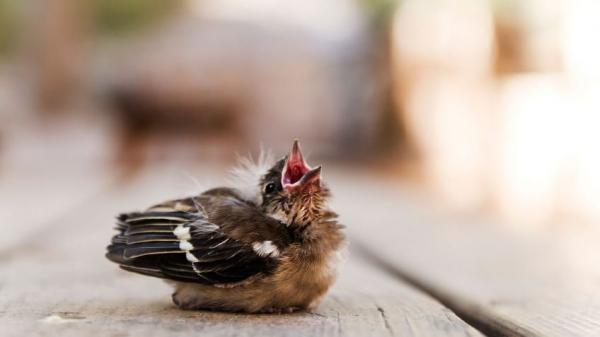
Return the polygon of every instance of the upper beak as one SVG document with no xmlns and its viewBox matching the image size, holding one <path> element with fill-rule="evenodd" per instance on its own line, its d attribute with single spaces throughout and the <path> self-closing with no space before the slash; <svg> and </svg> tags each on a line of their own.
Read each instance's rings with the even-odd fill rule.
<svg viewBox="0 0 600 337">
<path fill-rule="evenodd" d="M 283 169 L 281 181 L 283 188 L 287 189 L 291 189 L 299 187 L 307 186 L 311 183 L 320 181 L 321 166 L 318 166 L 312 169 L 306 162 L 300 148 L 299 141 L 296 139 L 287 158 Z"/>
</svg>

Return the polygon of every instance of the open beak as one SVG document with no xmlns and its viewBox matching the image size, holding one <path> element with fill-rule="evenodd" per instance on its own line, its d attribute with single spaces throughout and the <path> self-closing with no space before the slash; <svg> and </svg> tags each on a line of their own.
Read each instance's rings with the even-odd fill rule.
<svg viewBox="0 0 600 337">
<path fill-rule="evenodd" d="M 321 171 L 321 166 L 319 166 L 312 168 L 307 164 L 301 152 L 298 140 L 296 139 L 284 165 L 281 183 L 284 189 L 289 190 L 299 188 L 303 188 L 312 184 L 320 181 Z"/>
</svg>

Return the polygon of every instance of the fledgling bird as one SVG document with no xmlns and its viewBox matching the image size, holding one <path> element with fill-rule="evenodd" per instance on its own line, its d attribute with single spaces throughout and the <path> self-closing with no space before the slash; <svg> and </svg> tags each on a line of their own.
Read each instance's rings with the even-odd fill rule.
<svg viewBox="0 0 600 337">
<path fill-rule="evenodd" d="M 313 310 L 335 280 L 337 261 L 344 246 L 342 227 L 336 220 L 337 215 L 329 209 L 327 204 L 330 193 L 321 178 L 321 167 L 309 167 L 296 140 L 289 155 L 273 164 L 256 178 L 250 193 L 238 188 L 215 188 L 193 197 L 170 201 L 151 207 L 145 211 L 123 214 L 118 217 L 118 234 L 113 237 L 106 256 L 125 270 L 171 280 L 175 287 L 172 299 L 182 309 L 195 309 L 250 312 L 290 312 L 298 310 Z"/>
</svg>

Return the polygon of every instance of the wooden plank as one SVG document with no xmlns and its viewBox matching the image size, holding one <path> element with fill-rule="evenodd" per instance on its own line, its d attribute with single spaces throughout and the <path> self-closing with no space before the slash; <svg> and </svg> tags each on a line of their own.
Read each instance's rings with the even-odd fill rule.
<svg viewBox="0 0 600 337">
<path fill-rule="evenodd" d="M 43 236 L 33 236 L 21 242 L 18 252 L 0 262 L 0 324 L 3 336 L 41 335 L 54 336 L 134 335 L 155 336 L 179 336 L 192 334 L 206 336 L 479 336 L 482 335 L 430 297 L 370 266 L 352 253 L 338 283 L 315 313 L 302 313 L 283 315 L 253 315 L 184 311 L 176 309 L 170 302 L 170 288 L 162 281 L 122 271 L 103 257 L 105 246 L 112 233 L 113 216 L 120 211 L 134 209 L 165 198 L 176 197 L 165 176 L 159 173 L 145 177 L 129 187 L 120 187 L 90 203 L 71 211 L 58 223 L 50 225 Z"/>
<path fill-rule="evenodd" d="M 453 217 L 433 210 L 429 202 L 418 200 L 401 186 L 369 178 L 352 176 L 340 177 L 330 184 L 337 197 L 336 204 L 338 209 L 343 209 L 342 216 L 363 252 L 371 256 L 373 262 L 433 295 L 482 331 L 494 335 L 535 336 L 600 336 L 600 253 L 597 248 L 598 233 L 575 228 L 564 230 L 517 231 L 514 227 L 502 226 L 482 219 Z M 362 200 L 359 207 L 355 207 L 357 188 L 364 195 L 372 196 Z"/>
<path fill-rule="evenodd" d="M 0 152 L 0 226 L 3 230 L 0 236 L 0 257 L 11 252 L 15 244 L 32 235 L 46 224 L 57 220 L 65 212 L 97 195 L 110 186 L 116 175 L 105 163 L 110 143 L 110 134 L 96 118 L 77 118 L 70 115 L 62 119 L 48 120 L 41 122 L 27 118 L 26 109 L 20 119 L 16 118 L 5 131 Z"/>
<path fill-rule="evenodd" d="M 0 184 L 2 191 L 0 195 L 0 225 L 5 229 L 0 237 L 0 256 L 14 249 L 12 243 L 16 243 L 31 235 L 48 223 L 56 220 L 67 211 L 93 197 L 108 187 L 114 178 L 104 170 L 97 168 L 76 166 L 60 167 L 39 164 L 41 166 L 14 167 L 9 170 L 0 171 Z"/>
</svg>

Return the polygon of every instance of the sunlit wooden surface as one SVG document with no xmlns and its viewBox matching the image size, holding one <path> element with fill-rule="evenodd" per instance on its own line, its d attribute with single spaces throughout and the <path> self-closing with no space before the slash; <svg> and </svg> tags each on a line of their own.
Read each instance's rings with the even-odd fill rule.
<svg viewBox="0 0 600 337">
<path fill-rule="evenodd" d="M 371 170 L 354 168 L 350 165 L 325 164 L 324 176 L 334 192 L 333 206 L 346 226 L 350 242 L 350 253 L 337 283 L 316 312 L 281 315 L 250 315 L 178 310 L 170 301 L 170 287 L 160 280 L 123 272 L 104 258 L 105 247 L 113 233 L 113 217 L 120 212 L 135 210 L 165 199 L 188 195 L 223 182 L 228 170 L 221 164 L 206 162 L 181 165 L 169 161 L 144 166 L 124 176 L 116 167 L 96 165 L 86 160 L 53 161 L 41 156 L 24 160 L 9 156 L 15 161 L 4 165 L 0 175 L 1 193 L 0 298 L 0 336 L 174 336 L 429 336 L 594 336 L 600 334 L 600 257 L 594 245 L 597 235 L 582 230 L 515 233 L 514 228 L 475 217 L 457 217 L 435 209 L 431 202 L 406 186 L 377 175 Z"/>
<path fill-rule="evenodd" d="M 338 189 L 339 205 L 348 205 L 352 202 L 351 191 L 355 189 L 382 191 L 378 199 L 366 202 L 366 210 L 357 207 L 345 209 L 344 216 L 353 223 L 348 230 L 363 254 L 370 256 L 371 262 L 400 278 L 405 279 L 439 300 L 474 326 L 491 335 L 522 336 L 593 336 L 600 335 L 600 252 L 596 246 L 600 234 L 597 230 L 579 227 L 517 232 L 512 225 L 505 225 L 477 216 L 453 216 L 433 208 L 428 201 L 385 181 L 367 178 L 362 180 L 355 179 L 353 185 L 340 184 Z"/>
<path fill-rule="evenodd" d="M 165 170 L 148 170 L 126 182 L 109 182 L 93 197 L 72 194 L 72 207 L 63 207 L 65 211 L 46 219 L 33 219 L 24 226 L 5 226 L 6 230 L 25 231 L 23 236 L 15 236 L 9 249 L 0 250 L 2 283 L 0 290 L 0 321 L 3 336 L 44 335 L 76 336 L 107 335 L 122 336 L 133 335 L 156 336 L 167 335 L 240 336 L 363 336 L 367 335 L 480 336 L 478 332 L 428 295 L 387 274 L 352 251 L 336 286 L 316 312 L 285 315 L 252 315 L 183 311 L 175 308 L 170 299 L 170 287 L 160 280 L 144 277 L 122 271 L 103 257 L 104 249 L 112 233 L 114 215 L 123 210 L 132 210 L 169 196 L 181 195 L 179 178 Z M 219 176 L 219 170 L 205 169 L 194 174 Z M 43 205 L 33 212 L 44 213 Z"/>
</svg>

